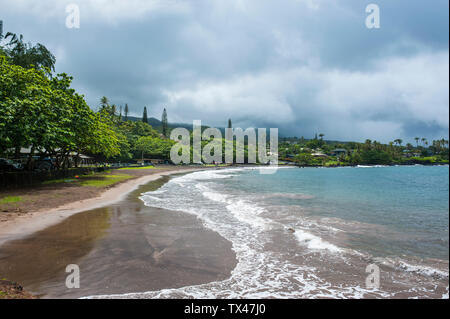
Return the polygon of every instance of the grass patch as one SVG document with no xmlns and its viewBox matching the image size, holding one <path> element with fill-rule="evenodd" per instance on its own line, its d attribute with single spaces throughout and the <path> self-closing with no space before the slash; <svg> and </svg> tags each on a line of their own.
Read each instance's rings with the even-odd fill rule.
<svg viewBox="0 0 450 319">
<path fill-rule="evenodd" d="M 422 164 L 448 164 L 449 162 L 450 161 L 446 160 L 439 156 L 429 156 L 427 157 L 411 157 L 411 161 L 412 159 L 415 163 Z"/>
<path fill-rule="evenodd" d="M 114 175 L 110 174 L 111 170 L 107 170 L 100 174 L 99 173 L 82 175 L 77 178 L 73 177 L 71 178 L 64 178 L 45 181 L 40 184 L 45 185 L 67 183 L 73 183 L 82 186 L 106 187 L 133 177 L 132 175 L 124 174 L 118 174 Z"/>
<path fill-rule="evenodd" d="M 45 185 L 47 185 L 61 183 L 69 183 L 76 182 L 77 180 L 73 178 L 64 178 L 62 179 L 57 179 L 45 181 L 40 184 Z"/>
<path fill-rule="evenodd" d="M 104 187 L 106 187 L 115 184 L 119 182 L 124 181 L 133 177 L 132 175 L 124 174 L 120 174 L 116 175 L 99 175 L 86 177 L 84 176 L 79 179 L 81 179 L 80 184 L 83 186 Z"/>
<path fill-rule="evenodd" d="M 4 204 L 17 203 L 22 201 L 23 199 L 19 196 L 7 196 L 7 197 L 0 199 L 0 204 Z"/>
<path fill-rule="evenodd" d="M 329 161 L 324 164 L 325 167 L 336 166 L 340 166 L 341 164 L 340 162 L 336 161 Z"/>
</svg>

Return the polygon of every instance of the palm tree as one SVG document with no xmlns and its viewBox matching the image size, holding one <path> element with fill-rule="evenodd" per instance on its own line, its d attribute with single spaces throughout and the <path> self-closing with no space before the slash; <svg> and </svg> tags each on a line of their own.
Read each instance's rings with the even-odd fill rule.
<svg viewBox="0 0 450 319">
<path fill-rule="evenodd" d="M 426 138 L 422 138 L 421 140 L 423 144 L 424 145 L 428 145 L 427 139 Z"/>
<path fill-rule="evenodd" d="M 100 100 L 100 104 L 101 110 L 104 110 L 108 108 L 109 106 L 109 101 L 107 97 L 105 96 L 103 96 Z"/>
<path fill-rule="evenodd" d="M 418 137 L 413 138 L 415 139 L 416 143 L 416 147 L 418 148 L 418 145 L 420 138 Z"/>
<path fill-rule="evenodd" d="M 399 146 L 401 146 L 403 142 L 403 140 L 401 139 L 397 139 L 393 141 Z"/>
</svg>

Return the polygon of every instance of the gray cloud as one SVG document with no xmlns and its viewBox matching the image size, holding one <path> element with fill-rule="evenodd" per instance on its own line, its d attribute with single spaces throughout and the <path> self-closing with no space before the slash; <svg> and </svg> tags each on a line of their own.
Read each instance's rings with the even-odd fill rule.
<svg viewBox="0 0 450 319">
<path fill-rule="evenodd" d="M 26 39 L 44 43 L 57 55 L 57 69 L 75 76 L 74 86 L 83 93 L 92 107 L 96 107 L 101 96 L 106 95 L 116 104 L 128 103 L 133 113 L 140 116 L 143 106 L 149 106 L 151 116 L 160 117 L 163 106 L 168 108 L 170 121 L 186 123 L 199 118 L 206 124 L 224 126 L 230 116 L 237 125 L 259 127 L 279 127 L 282 134 L 310 137 L 318 130 L 333 139 L 352 140 L 377 139 L 385 141 L 396 138 L 410 139 L 417 135 L 432 138 L 448 137 L 448 0 L 435 0 L 429 5 L 422 1 L 376 0 L 381 9 L 381 29 L 369 30 L 364 26 L 366 2 L 356 1 L 294 0 L 242 0 L 220 1 L 195 0 L 67 1 L 0 0 L 1 16 L 7 30 L 24 34 Z M 65 28 L 65 5 L 70 2 L 79 3 L 81 11 L 81 28 L 75 31 Z"/>
</svg>

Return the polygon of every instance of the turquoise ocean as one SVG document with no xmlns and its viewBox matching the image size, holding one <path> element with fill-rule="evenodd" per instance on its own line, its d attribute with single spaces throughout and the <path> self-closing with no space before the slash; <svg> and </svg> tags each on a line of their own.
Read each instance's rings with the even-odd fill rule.
<svg viewBox="0 0 450 319">
<path fill-rule="evenodd" d="M 215 231 L 231 242 L 238 262 L 229 279 L 202 285 L 123 295 L 127 298 L 153 297 L 158 298 L 414 298 L 448 298 L 449 282 L 449 166 L 359 166 L 338 168 L 280 168 L 270 175 L 267 167 L 246 167 L 206 170 L 175 177 L 158 190 L 142 194 L 140 198 L 146 205 L 195 215 L 205 227 Z M 379 284 L 375 287 L 368 284 L 369 269 L 378 268 Z"/>
</svg>

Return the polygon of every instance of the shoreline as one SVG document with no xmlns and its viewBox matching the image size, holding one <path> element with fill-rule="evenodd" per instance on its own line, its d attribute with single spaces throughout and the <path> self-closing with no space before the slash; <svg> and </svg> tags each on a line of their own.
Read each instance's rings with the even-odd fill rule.
<svg viewBox="0 0 450 319">
<path fill-rule="evenodd" d="M 238 272 L 247 269 L 265 269 L 262 265 L 252 263 L 259 258 L 242 256 L 242 249 L 233 249 L 236 244 L 249 242 L 244 238 L 234 238 L 236 233 L 230 228 L 230 233 L 219 231 L 202 223 L 196 215 L 169 209 L 164 206 L 146 206 L 139 198 L 139 194 L 155 190 L 171 179 L 170 175 L 202 171 L 208 174 L 220 173 L 217 168 L 186 167 L 178 170 L 155 171 L 125 183 L 128 189 L 108 203 L 96 206 L 94 200 L 105 197 L 106 192 L 121 188 L 122 184 L 103 192 L 101 196 L 82 202 L 92 201 L 90 208 L 77 207 L 80 213 L 73 209 L 66 219 L 57 219 L 56 224 L 25 238 L 11 241 L 2 246 L 3 266 L 0 259 L 0 271 L 25 286 L 28 292 L 37 294 L 43 298 L 186 298 L 195 296 L 195 290 L 201 294 L 209 293 L 207 287 L 216 288 L 223 283 L 243 282 L 252 276 Z M 351 287 L 358 287 L 364 280 L 364 273 L 359 274 L 371 261 L 379 264 L 383 272 L 409 284 L 414 280 L 419 280 L 424 291 L 421 297 L 432 297 L 430 285 L 440 285 L 434 293 L 445 295 L 442 280 L 448 279 L 448 273 L 441 275 L 427 263 L 409 264 L 408 259 L 375 258 L 371 255 L 351 254 L 346 256 L 352 260 L 351 266 L 341 263 L 332 250 L 320 248 L 322 253 L 309 255 L 313 259 L 305 259 L 297 251 L 310 252 L 317 248 L 309 247 L 308 241 L 316 236 L 327 241 L 327 237 L 313 232 L 302 238 L 282 228 L 273 230 L 276 239 L 268 249 L 282 254 L 285 259 L 275 260 L 275 264 L 287 262 L 300 267 L 307 264 L 318 268 L 322 276 L 338 287 L 343 281 L 329 274 L 329 267 L 321 269 L 325 260 L 347 276 L 344 282 Z M 79 291 L 68 291 L 63 286 L 65 273 L 61 265 L 79 264 L 83 275 L 84 284 Z M 384 289 L 380 297 L 390 294 L 392 298 L 411 296 L 411 291 L 402 290 L 391 277 L 383 277 Z M 355 288 L 354 293 L 363 298 L 372 298 L 378 296 L 364 290 L 359 291 Z M 192 176 L 190 185 L 196 190 L 196 183 L 203 181 Z M 257 244 L 253 249 L 254 254 L 266 254 Z M 236 266 L 243 261 L 250 263 L 244 268 Z M 286 254 L 286 250 L 296 252 L 294 255 Z M 168 194 L 168 201 L 177 199 Z M 329 293 L 344 293 L 334 289 Z M 302 228 L 294 230 L 302 235 Z M 300 289 L 296 281 L 290 283 Z M 219 294 L 214 296 L 219 298 L 228 296 Z M 222 214 L 216 215 L 222 223 Z M 291 274 L 281 273 L 288 278 Z M 179 187 L 189 187 L 189 183 Z M 179 194 L 180 189 L 171 194 Z M 260 278 L 263 284 L 266 279 Z"/>
<path fill-rule="evenodd" d="M 0 223 L 0 247 L 9 241 L 22 238 L 60 222 L 73 215 L 81 212 L 103 207 L 116 203 L 126 198 L 126 196 L 143 185 L 161 178 L 167 176 L 204 170 L 212 170 L 223 169 L 220 167 L 203 167 L 191 167 L 171 169 L 164 167 L 157 171 L 152 170 L 148 174 L 131 179 L 102 190 L 98 196 L 80 200 L 71 201 L 57 207 L 32 211 L 28 213 L 20 215 L 13 219 Z M 322 166 L 279 165 L 278 168 L 332 168 L 355 167 L 392 167 L 397 165 L 337 166 L 332 166 L 328 167 Z M 253 165 L 234 165 L 226 168 L 232 168 L 253 167 Z M 422 165 L 425 166 L 448 166 L 448 163 L 443 165 Z M 399 166 L 422 166 L 419 164 L 413 165 L 398 165 Z"/>
<path fill-rule="evenodd" d="M 44 226 L 42 230 L 38 230 L 22 238 L 11 238 L 1 246 L 0 273 L 6 278 L 20 283 L 31 296 L 39 298 L 77 298 L 93 295 L 109 295 L 162 290 L 209 283 L 227 279 L 236 265 L 236 256 L 231 243 L 216 232 L 204 227 L 196 217 L 186 213 L 146 206 L 139 198 L 139 194 L 157 189 L 171 179 L 171 175 L 188 173 L 200 170 L 188 168 L 155 173 L 126 184 L 127 191 L 102 205 L 96 205 L 94 199 L 88 202 L 92 205 L 87 209 L 87 200 L 82 206 L 66 212 L 66 219 L 45 219 L 45 221 L 57 221 L 52 225 L 44 224 L 40 218 L 38 225 L 34 219 L 34 227 Z M 67 275 L 65 269 L 68 264 L 79 265 L 82 281 L 79 289 L 68 289 L 65 285 Z M 110 192 L 99 198 L 108 198 L 115 195 Z M 122 186 L 114 188 L 115 192 L 126 187 Z"/>
<path fill-rule="evenodd" d="M 101 192 L 99 196 L 78 201 L 70 202 L 54 208 L 36 211 L 25 214 L 4 222 L 0 224 L 0 247 L 9 241 L 22 238 L 56 224 L 75 214 L 94 209 L 110 205 L 118 202 L 124 199 L 127 195 L 141 186 L 148 183 L 159 179 L 163 177 L 176 174 L 185 173 L 214 168 L 183 168 L 171 170 L 153 171 L 149 174 L 126 181 L 120 183 Z"/>
</svg>

